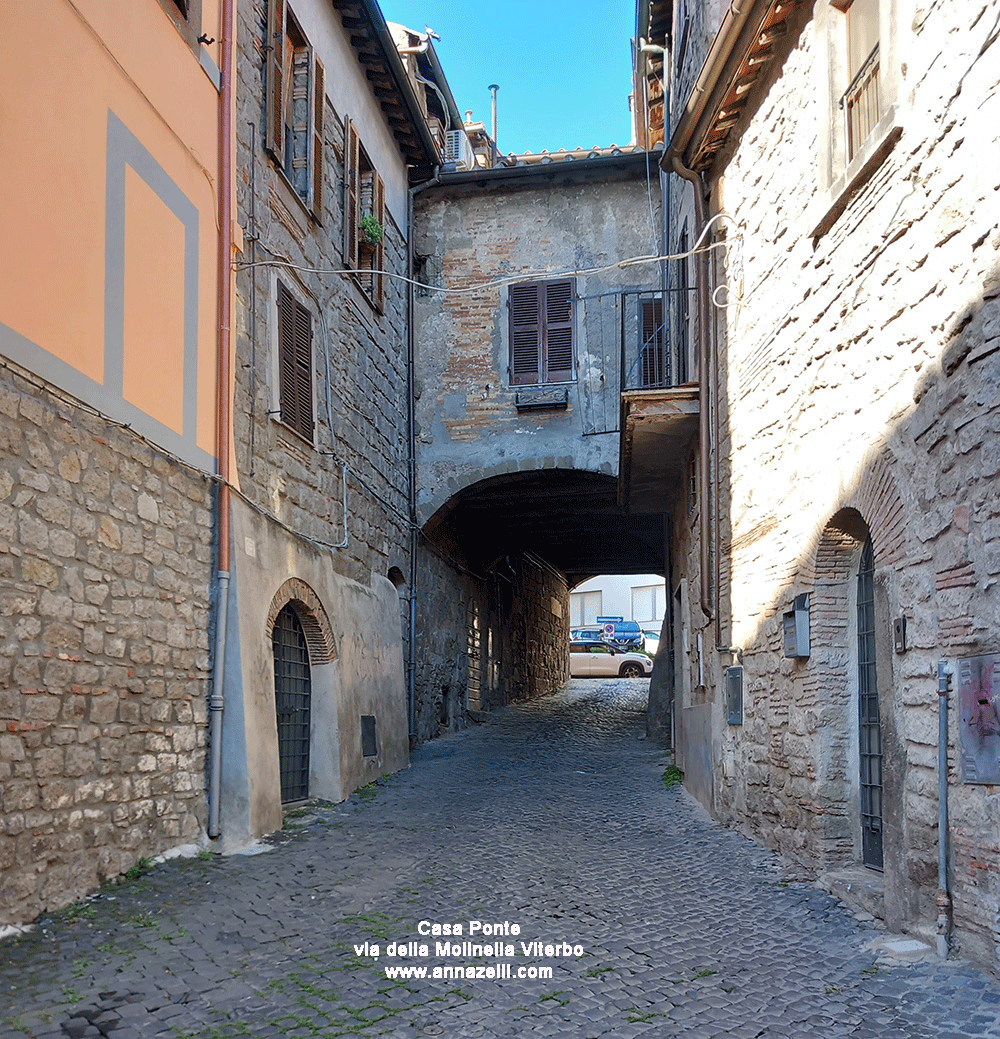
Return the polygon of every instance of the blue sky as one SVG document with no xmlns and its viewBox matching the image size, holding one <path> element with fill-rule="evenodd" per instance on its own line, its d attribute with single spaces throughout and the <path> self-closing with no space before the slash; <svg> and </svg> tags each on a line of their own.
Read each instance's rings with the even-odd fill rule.
<svg viewBox="0 0 1000 1039">
<path fill-rule="evenodd" d="M 635 0 L 414 0 L 378 0 L 385 19 L 422 32 L 426 23 L 442 37 L 434 45 L 461 114 L 472 108 L 473 119 L 491 125 L 490 83 L 498 83 L 498 143 L 503 153 L 628 144 L 630 137 L 631 37 L 634 32 Z"/>
</svg>

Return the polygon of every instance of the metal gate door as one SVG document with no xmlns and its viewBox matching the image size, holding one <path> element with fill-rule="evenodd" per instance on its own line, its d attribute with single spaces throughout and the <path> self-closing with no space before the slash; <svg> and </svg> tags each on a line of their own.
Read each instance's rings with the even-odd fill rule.
<svg viewBox="0 0 1000 1039">
<path fill-rule="evenodd" d="M 882 746 L 876 677 L 873 572 L 874 564 L 872 545 L 870 539 L 863 549 L 858 576 L 858 647 L 860 798 L 862 837 L 862 860 L 864 865 L 881 870 L 883 866 L 882 819 Z"/>
<path fill-rule="evenodd" d="M 478 605 L 471 601 L 467 606 L 466 620 L 467 630 L 468 709 L 477 711 L 482 709 L 482 644 Z"/>
<path fill-rule="evenodd" d="M 310 726 L 310 674 L 307 644 L 301 624 L 293 609 L 286 605 L 279 613 L 275 621 L 272 637 L 274 660 L 275 690 L 281 795 L 282 803 L 305 799 L 308 795 Z"/>
</svg>

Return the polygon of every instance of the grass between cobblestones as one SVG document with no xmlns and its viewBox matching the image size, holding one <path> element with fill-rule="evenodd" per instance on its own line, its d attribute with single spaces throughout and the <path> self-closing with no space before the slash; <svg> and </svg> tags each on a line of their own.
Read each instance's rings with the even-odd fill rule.
<svg viewBox="0 0 1000 1039">
<path fill-rule="evenodd" d="M 845 1035 L 867 1016 L 888 1034 L 927 1039 L 941 1035 L 996 1036 L 996 1012 L 954 1014 L 977 997 L 961 988 L 965 975 L 922 967 L 914 979 L 854 948 L 864 928 L 805 883 L 788 881 L 771 858 L 689 812 L 670 756 L 633 739 L 624 750 L 641 756 L 639 780 L 618 743 L 581 773 L 579 746 L 562 745 L 546 728 L 537 773 L 560 802 L 539 801 L 513 769 L 500 773 L 496 800 L 467 798 L 484 769 L 478 757 L 456 775 L 450 755 L 440 790 L 463 789 L 461 809 L 397 807 L 411 780 L 405 775 L 381 782 L 341 805 L 301 805 L 288 811 L 272 857 L 227 861 L 210 853 L 141 870 L 104 887 L 98 896 L 51 915 L 0 953 L 10 953 L 2 990 L 21 999 L 0 1015 L 0 1036 L 50 1039 L 74 1019 L 120 1010 L 128 1033 L 175 1039 L 338 1039 L 438 1034 L 500 1036 L 586 1034 L 597 1025 L 604 1036 L 722 1036 L 760 1033 L 821 1036 Z M 584 938 L 585 956 L 559 961 L 554 978 L 537 985 L 480 986 L 477 982 L 385 978 L 386 958 L 355 954 L 355 945 L 414 938 L 417 920 L 500 919 L 528 924 L 524 937 Z M 483 884 L 499 848 L 510 887 L 500 902 Z M 497 770 L 511 759 L 509 733 L 495 737 Z M 666 846 L 681 864 L 667 879 L 659 874 Z M 595 718 L 585 712 L 583 734 L 590 754 Z M 573 849 L 573 861 L 556 852 L 561 835 Z M 606 791 L 595 799 L 591 787 L 606 773 Z M 762 929 L 755 912 L 771 921 L 777 937 Z M 513 797 L 509 819 L 500 810 Z"/>
</svg>

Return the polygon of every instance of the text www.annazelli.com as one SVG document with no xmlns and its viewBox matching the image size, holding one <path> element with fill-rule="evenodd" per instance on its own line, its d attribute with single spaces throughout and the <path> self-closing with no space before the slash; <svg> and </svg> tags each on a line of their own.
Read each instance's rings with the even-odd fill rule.
<svg viewBox="0 0 1000 1039">
<path fill-rule="evenodd" d="M 438 966 L 384 966 L 385 976 L 389 979 L 427 979 L 466 980 L 473 979 L 492 980 L 535 979 L 547 980 L 553 978 L 553 967 L 521 966 L 515 968 L 511 963 L 497 963 L 492 965 Z"/>
</svg>

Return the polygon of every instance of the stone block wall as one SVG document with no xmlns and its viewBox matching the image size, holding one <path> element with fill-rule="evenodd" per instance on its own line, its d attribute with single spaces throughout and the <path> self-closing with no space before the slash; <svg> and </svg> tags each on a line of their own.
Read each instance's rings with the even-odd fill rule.
<svg viewBox="0 0 1000 1039">
<path fill-rule="evenodd" d="M 501 619 L 501 651 L 508 663 L 503 672 L 502 694 L 507 702 L 537 699 L 561 689 L 569 678 L 569 655 L 566 635 L 569 615 L 569 589 L 564 577 L 536 557 L 526 554 L 516 561 L 511 578 L 511 608 Z"/>
<path fill-rule="evenodd" d="M 451 562 L 427 545 L 422 545 L 419 555 L 420 568 L 417 583 L 416 678 L 417 697 L 415 737 L 421 742 L 464 727 L 467 722 L 468 680 L 470 664 L 468 628 L 471 603 L 479 603 L 480 629 L 480 672 L 485 694 L 488 641 L 485 622 L 485 595 L 481 582 L 469 574 L 456 569 Z"/>
<path fill-rule="evenodd" d="M 263 148 L 265 2 L 241 6 L 238 15 L 239 70 L 236 126 L 241 174 L 236 187 L 240 223 L 260 238 L 259 246 L 249 242 L 241 259 L 265 264 L 238 274 L 236 395 L 234 422 L 240 489 L 247 499 L 290 529 L 324 546 L 339 546 L 345 537 L 342 497 L 343 466 L 347 465 L 347 545 L 331 552 L 330 564 L 342 575 L 367 585 L 373 571 L 385 576 L 393 565 L 407 575 L 406 294 L 402 280 L 386 278 L 384 308 L 380 314 L 343 267 L 344 119 L 352 114 L 335 110 L 328 96 L 325 108 L 324 212 L 322 224 L 311 218 Z M 301 297 L 312 314 L 315 442 L 312 446 L 278 420 L 274 323 L 276 282 L 279 278 Z M 406 273 L 406 234 L 387 211 L 384 245 L 386 270 Z M 266 264 L 284 258 L 311 271 Z"/>
<path fill-rule="evenodd" d="M 213 566 L 211 480 L 168 458 L 129 432 L 47 391 L 44 386 L 5 367 L 0 374 L 0 817 L 0 924 L 26 921 L 78 898 L 140 859 L 200 838 L 205 824 L 204 770 L 206 703 L 209 674 L 210 585 Z"/>
<path fill-rule="evenodd" d="M 733 149 L 724 180 L 729 250 L 725 277 L 741 302 L 725 311 L 720 373 L 724 640 L 744 647 L 746 693 L 744 725 L 727 727 L 721 703 L 716 708 L 715 812 L 801 862 L 822 869 L 857 861 L 856 620 L 852 619 L 851 586 L 861 543 L 871 533 L 876 561 L 879 690 L 886 752 L 886 910 L 894 925 L 927 934 L 934 928 L 937 842 L 937 662 L 1000 650 L 1000 529 L 997 497 L 1000 363 L 1000 224 L 997 217 L 997 122 L 987 113 L 1000 85 L 995 56 L 996 3 L 985 14 L 956 4 L 924 8 L 900 26 L 899 140 L 823 236 L 811 236 L 829 203 L 817 166 L 817 133 L 826 132 L 811 89 L 819 66 L 815 23 L 809 22 Z M 996 965 L 1000 929 L 996 853 L 999 839 L 991 788 L 961 784 L 955 761 L 957 726 L 953 709 L 950 742 L 951 871 L 958 950 Z M 807 660 L 787 660 L 781 651 L 781 619 L 796 594 L 811 593 L 813 651 Z M 897 655 L 888 644 L 891 620 L 901 615 L 908 619 L 908 649 Z"/>
</svg>

